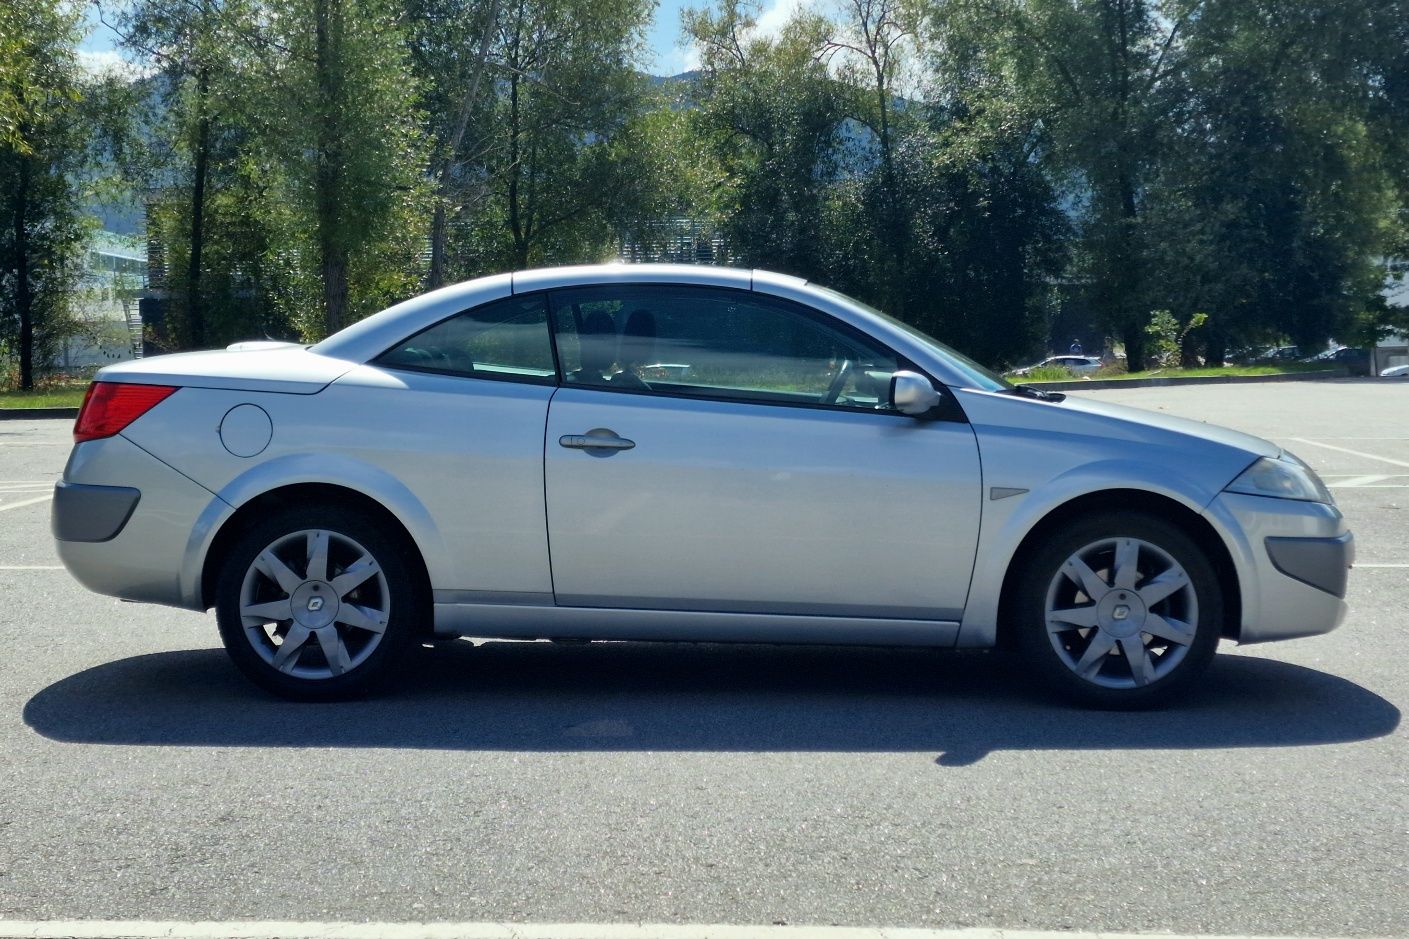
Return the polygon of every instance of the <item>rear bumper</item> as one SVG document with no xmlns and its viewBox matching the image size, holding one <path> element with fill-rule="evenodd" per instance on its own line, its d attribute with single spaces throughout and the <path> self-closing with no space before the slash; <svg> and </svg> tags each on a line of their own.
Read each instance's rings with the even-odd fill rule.
<svg viewBox="0 0 1409 939">
<path fill-rule="evenodd" d="M 121 436 L 79 443 L 73 450 L 61 482 L 56 487 L 50 518 L 59 556 L 70 573 L 89 590 L 130 600 L 201 609 L 200 585 L 191 573 L 192 543 L 201 530 L 198 522 L 218 497 Z"/>
<path fill-rule="evenodd" d="M 1348 608 L 1344 600 L 1349 569 L 1354 557 L 1354 541 L 1339 510 L 1329 505 L 1224 492 L 1209 507 L 1205 515 L 1222 530 L 1234 559 L 1242 594 L 1242 619 L 1238 633 L 1240 643 L 1254 643 L 1322 634 L 1334 630 L 1342 621 Z"/>
</svg>

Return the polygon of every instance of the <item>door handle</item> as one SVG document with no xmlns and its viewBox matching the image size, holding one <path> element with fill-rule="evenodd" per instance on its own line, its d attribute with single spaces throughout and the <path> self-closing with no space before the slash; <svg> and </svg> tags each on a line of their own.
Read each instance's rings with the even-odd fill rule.
<svg viewBox="0 0 1409 939">
<path fill-rule="evenodd" d="M 585 434 L 579 435 L 565 435 L 560 438 L 559 443 L 563 448 L 593 450 L 628 450 L 635 447 L 635 441 L 618 436 L 614 431 L 604 428 L 594 428 Z"/>
</svg>

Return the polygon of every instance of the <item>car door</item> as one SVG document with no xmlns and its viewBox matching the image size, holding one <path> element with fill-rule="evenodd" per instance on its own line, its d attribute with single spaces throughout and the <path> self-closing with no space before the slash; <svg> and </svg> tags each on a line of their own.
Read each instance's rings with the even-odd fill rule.
<svg viewBox="0 0 1409 939">
<path fill-rule="evenodd" d="M 914 419 L 887 409 L 889 377 L 901 364 L 890 351 L 819 312 L 747 291 L 697 287 L 617 286 L 559 291 L 550 298 L 563 384 L 550 403 L 545 450 L 545 482 L 550 552 L 556 602 L 566 606 L 954 620 L 961 618 L 973 565 L 980 513 L 980 469 L 974 433 L 962 418 Z"/>
</svg>

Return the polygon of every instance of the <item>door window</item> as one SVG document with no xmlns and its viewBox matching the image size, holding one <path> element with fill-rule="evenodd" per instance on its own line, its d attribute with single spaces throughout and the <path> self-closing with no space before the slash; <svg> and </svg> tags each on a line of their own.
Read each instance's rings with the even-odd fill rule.
<svg viewBox="0 0 1409 939">
<path fill-rule="evenodd" d="M 887 409 L 890 376 L 899 366 L 895 356 L 859 333 L 794 305 L 742 291 L 698 287 L 624 286 L 559 291 L 553 298 L 553 321 L 565 383 L 625 391 L 756 401 L 760 403 L 820 405 L 861 409 Z"/>
<path fill-rule="evenodd" d="M 380 366 L 480 378 L 523 381 L 548 384 L 556 379 L 545 299 L 540 294 L 525 297 L 512 297 L 482 305 L 454 316 L 426 329 L 382 354 L 375 362 Z"/>
</svg>

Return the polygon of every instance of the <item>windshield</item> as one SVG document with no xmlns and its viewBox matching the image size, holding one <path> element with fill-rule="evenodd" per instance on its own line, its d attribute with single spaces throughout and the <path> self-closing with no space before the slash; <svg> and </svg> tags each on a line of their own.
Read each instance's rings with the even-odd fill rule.
<svg viewBox="0 0 1409 939">
<path fill-rule="evenodd" d="M 913 326 L 843 293 L 811 283 L 810 286 L 830 296 L 866 311 L 902 331 L 936 355 L 945 359 L 954 370 L 963 373 L 973 388 L 988 391 L 1011 391 L 1014 386 L 999 375 L 986 367 Z"/>
</svg>

